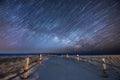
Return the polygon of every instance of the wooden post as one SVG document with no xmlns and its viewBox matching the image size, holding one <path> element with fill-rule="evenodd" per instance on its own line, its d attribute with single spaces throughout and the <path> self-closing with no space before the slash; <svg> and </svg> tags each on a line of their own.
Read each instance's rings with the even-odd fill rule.
<svg viewBox="0 0 120 80">
<path fill-rule="evenodd" d="M 80 59 L 78 54 L 77 53 L 76 58 L 79 62 Z"/>
<path fill-rule="evenodd" d="M 43 58 L 42 59 L 42 54 L 40 54 L 39 59 L 41 62 Z"/>
<path fill-rule="evenodd" d="M 102 70 L 103 68 L 102 73 L 102 77 L 107 78 L 108 76 L 106 72 L 107 67 L 106 66 L 105 62 L 106 62 L 105 58 L 102 58 Z"/>
<path fill-rule="evenodd" d="M 42 54 L 40 54 L 39 59 L 39 63 L 42 64 L 43 57 Z"/>
<path fill-rule="evenodd" d="M 23 79 L 27 79 L 28 77 L 28 71 L 27 71 L 29 68 L 29 57 L 26 57 L 25 60 L 24 70 Z"/>
</svg>

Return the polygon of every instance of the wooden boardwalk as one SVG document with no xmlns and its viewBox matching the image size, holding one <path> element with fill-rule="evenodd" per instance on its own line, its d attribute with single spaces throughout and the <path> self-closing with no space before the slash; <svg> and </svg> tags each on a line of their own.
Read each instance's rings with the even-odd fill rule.
<svg viewBox="0 0 120 80">
<path fill-rule="evenodd" d="M 113 71 L 107 71 L 107 74 L 110 76 L 107 78 L 103 78 L 102 75 L 102 70 L 101 66 L 99 67 L 86 62 L 80 61 L 79 63 L 77 60 L 73 59 L 60 58 L 56 57 L 51 57 L 53 58 L 49 58 L 49 59 L 44 61 L 42 64 L 38 64 L 33 67 L 29 72 L 29 76 L 28 79 L 25 80 L 118 80 L 120 79 L 119 75 L 120 77 L 120 75 L 116 73 Z M 22 80 L 18 77 L 13 80 Z"/>
</svg>

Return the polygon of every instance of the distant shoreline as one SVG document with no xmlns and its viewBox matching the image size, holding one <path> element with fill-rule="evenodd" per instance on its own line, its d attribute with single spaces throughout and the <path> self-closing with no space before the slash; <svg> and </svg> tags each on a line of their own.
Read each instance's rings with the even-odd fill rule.
<svg viewBox="0 0 120 80">
<path fill-rule="evenodd" d="M 28 56 L 33 55 L 37 55 L 41 54 L 46 55 L 67 55 L 65 54 L 74 55 L 78 54 L 81 55 L 120 55 L 120 52 L 77 52 L 75 53 L 0 53 L 0 56 L 26 56 L 30 55 Z"/>
</svg>

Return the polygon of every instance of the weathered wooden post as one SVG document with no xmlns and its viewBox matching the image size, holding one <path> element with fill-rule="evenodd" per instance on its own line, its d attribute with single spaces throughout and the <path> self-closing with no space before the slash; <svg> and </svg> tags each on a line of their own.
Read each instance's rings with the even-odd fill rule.
<svg viewBox="0 0 120 80">
<path fill-rule="evenodd" d="M 41 62 L 43 58 L 42 55 L 42 54 L 40 54 L 39 59 Z"/>
<path fill-rule="evenodd" d="M 30 61 L 29 57 L 26 57 L 25 59 L 24 70 L 23 79 L 27 79 L 29 74 L 28 75 L 29 63 L 29 59 Z"/>
<path fill-rule="evenodd" d="M 106 64 L 106 62 L 105 58 L 102 58 L 102 70 L 103 68 L 102 73 L 102 77 L 107 78 L 108 76 L 106 72 L 106 68 L 107 69 L 105 62 Z"/>
<path fill-rule="evenodd" d="M 40 64 L 42 64 L 43 57 L 41 53 L 39 57 Z"/>
<path fill-rule="evenodd" d="M 78 54 L 77 53 L 76 58 L 79 62 L 80 59 Z"/>
</svg>

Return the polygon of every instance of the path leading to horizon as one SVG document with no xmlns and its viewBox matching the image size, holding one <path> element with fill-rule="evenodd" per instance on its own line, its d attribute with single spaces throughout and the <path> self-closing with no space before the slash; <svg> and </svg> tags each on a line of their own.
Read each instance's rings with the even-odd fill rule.
<svg viewBox="0 0 120 80">
<path fill-rule="evenodd" d="M 41 64 L 37 64 L 30 72 L 29 78 L 26 80 L 119 80 L 118 77 L 117 77 L 113 75 L 117 75 L 116 73 L 112 72 L 109 71 L 108 73 L 109 77 L 107 78 L 105 78 L 101 77 L 102 73 L 101 67 L 97 67 L 91 64 L 84 62 L 79 62 L 75 60 L 71 59 L 59 58 L 52 57 L 54 58 L 51 58 L 43 62 L 45 63 Z M 16 80 L 18 80 L 17 78 Z"/>
</svg>

